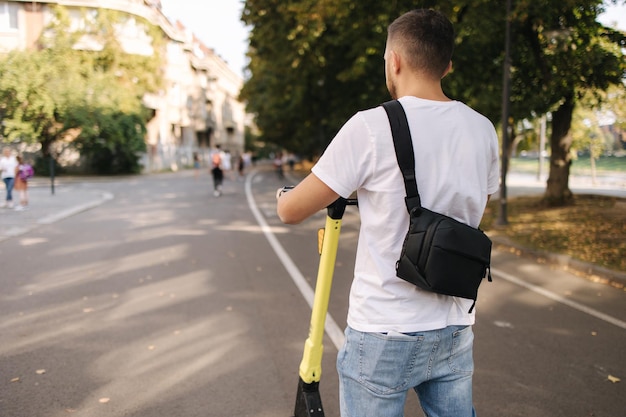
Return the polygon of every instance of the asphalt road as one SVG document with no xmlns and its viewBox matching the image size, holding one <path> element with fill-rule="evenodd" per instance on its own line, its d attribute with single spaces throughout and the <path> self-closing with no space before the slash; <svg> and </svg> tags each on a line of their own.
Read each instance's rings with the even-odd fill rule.
<svg viewBox="0 0 626 417">
<path fill-rule="evenodd" d="M 165 174 L 99 183 L 96 187 L 110 195 L 102 204 L 0 241 L 0 417 L 99 417 L 292 416 L 303 344 L 307 336 L 310 313 L 306 284 L 314 286 L 318 262 L 316 232 L 325 223 L 323 212 L 299 226 L 283 226 L 275 216 L 274 190 L 287 182 L 262 169 L 243 181 L 226 181 L 224 196 L 213 197 L 209 177 L 194 178 L 192 173 Z M 475 404 L 480 417 L 524 416 L 549 417 L 568 416 L 621 417 L 626 415 L 626 291 L 583 279 L 564 271 L 504 252 L 493 252 L 494 282 L 481 286 L 475 330 Z M 337 379 L 334 362 L 345 318 L 359 220 L 357 209 L 349 207 L 344 218 L 331 301 L 320 390 L 327 417 L 338 417 Z M 406 417 L 423 416 L 413 395 L 407 403 Z"/>
</svg>

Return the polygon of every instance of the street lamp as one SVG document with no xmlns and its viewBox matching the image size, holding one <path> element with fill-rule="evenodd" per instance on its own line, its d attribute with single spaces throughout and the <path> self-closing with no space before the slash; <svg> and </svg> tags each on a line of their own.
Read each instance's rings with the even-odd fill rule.
<svg viewBox="0 0 626 417">
<path fill-rule="evenodd" d="M 500 209 L 497 221 L 497 225 L 508 225 L 507 210 L 507 200 L 506 177 L 508 166 L 508 159 L 509 155 L 508 151 L 509 133 L 509 120 L 510 92 L 510 69 L 511 65 L 510 58 L 510 30 L 511 0 L 507 0 L 506 7 L 505 51 L 505 55 L 503 67 L 503 81 L 502 104 L 502 117 L 501 121 L 502 137 L 501 174 L 500 201 Z"/>
</svg>

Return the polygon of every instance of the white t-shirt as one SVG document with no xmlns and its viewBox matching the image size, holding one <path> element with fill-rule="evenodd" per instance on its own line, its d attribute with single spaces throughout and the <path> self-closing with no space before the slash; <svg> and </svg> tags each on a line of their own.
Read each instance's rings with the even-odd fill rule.
<svg viewBox="0 0 626 417">
<path fill-rule="evenodd" d="M 229 171 L 232 169 L 231 158 L 231 154 L 228 152 L 221 152 L 222 169 Z"/>
<path fill-rule="evenodd" d="M 454 325 L 469 325 L 474 323 L 474 312 L 467 313 L 474 301 L 425 291 L 396 277 L 395 268 L 410 219 L 404 202 L 405 193 L 404 182 L 396 159 L 389 122 L 385 110 L 380 106 L 356 114 L 343 126 L 312 170 L 317 177 L 342 197 L 348 198 L 356 189 L 361 220 L 353 283 L 351 287 L 348 317 L 349 326 L 362 332 L 413 332 L 431 330 Z M 408 118 L 415 153 L 417 184 L 423 206 L 477 227 L 483 214 L 488 195 L 494 194 L 499 188 L 498 142 L 495 130 L 490 121 L 464 104 L 456 101 L 443 102 L 426 100 L 408 96 L 400 99 Z"/>
<path fill-rule="evenodd" d="M 0 163 L 1 177 L 2 179 L 7 178 L 14 178 L 16 169 L 18 165 L 17 160 L 15 156 L 11 156 L 7 157 L 3 156 L 0 159 Z"/>
</svg>

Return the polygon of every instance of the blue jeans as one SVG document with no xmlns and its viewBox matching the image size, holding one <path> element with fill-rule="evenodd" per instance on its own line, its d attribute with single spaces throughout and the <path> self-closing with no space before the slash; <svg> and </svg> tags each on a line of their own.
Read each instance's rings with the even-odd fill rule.
<svg viewBox="0 0 626 417">
<path fill-rule="evenodd" d="M 3 180 L 5 184 L 6 190 L 6 201 L 12 201 L 12 193 L 14 185 L 14 178 L 4 178 Z"/>
<path fill-rule="evenodd" d="M 403 417 L 407 391 L 413 388 L 427 417 L 472 417 L 476 415 L 473 407 L 472 394 L 473 356 L 473 332 L 471 326 L 450 326 L 444 329 L 406 334 L 394 333 L 385 334 L 359 332 L 349 327 L 345 330 L 346 339 L 337 359 L 340 387 L 340 405 L 342 417 Z"/>
</svg>

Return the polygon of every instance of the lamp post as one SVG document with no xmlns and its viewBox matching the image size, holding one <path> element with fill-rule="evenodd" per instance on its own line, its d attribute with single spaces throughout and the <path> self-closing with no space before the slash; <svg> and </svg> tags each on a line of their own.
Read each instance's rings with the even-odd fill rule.
<svg viewBox="0 0 626 417">
<path fill-rule="evenodd" d="M 51 150 L 49 150 L 49 164 L 50 180 L 51 194 L 54 195 L 55 193 L 55 163 L 53 155 Z"/>
<path fill-rule="evenodd" d="M 510 58 L 510 26 L 511 0 L 507 0 L 506 7 L 505 51 L 505 55 L 503 67 L 503 81 L 502 104 L 502 117 L 501 121 L 502 137 L 501 174 L 500 201 L 500 206 L 499 215 L 497 221 L 498 225 L 508 225 L 507 210 L 507 200 L 506 177 L 508 168 L 509 156 L 509 116 L 510 94 L 510 69 L 511 65 Z"/>
</svg>

